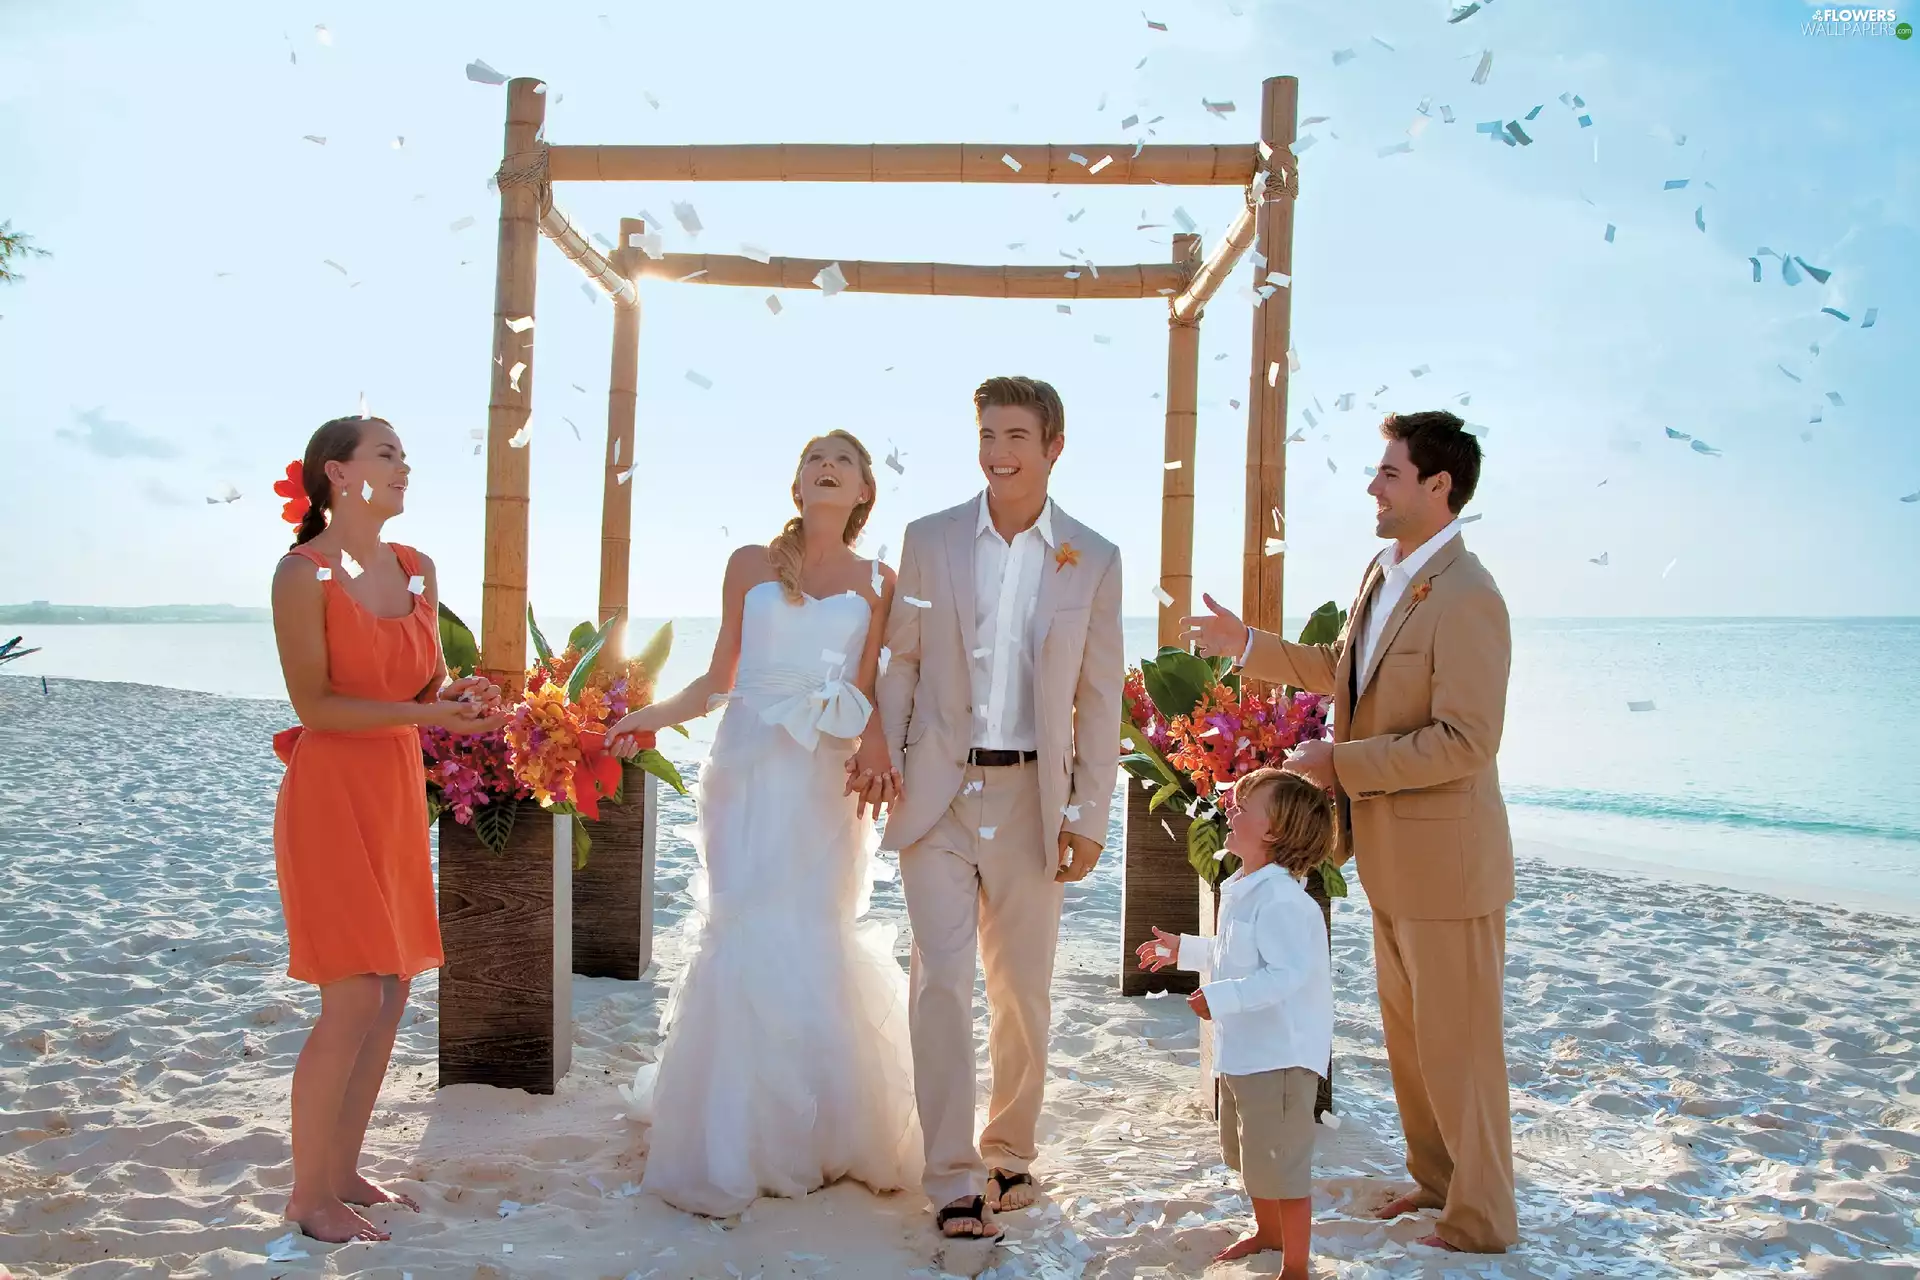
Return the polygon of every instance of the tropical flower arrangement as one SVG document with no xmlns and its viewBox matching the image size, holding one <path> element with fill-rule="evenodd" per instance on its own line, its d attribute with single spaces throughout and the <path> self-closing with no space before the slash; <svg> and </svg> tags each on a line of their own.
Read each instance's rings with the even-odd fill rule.
<svg viewBox="0 0 1920 1280">
<path fill-rule="evenodd" d="M 1227 816 L 1219 796 L 1243 776 L 1259 768 L 1278 767 L 1295 746 L 1330 735 L 1332 698 L 1284 687 L 1260 694 L 1243 687 L 1228 658 L 1205 659 L 1171 646 L 1127 672 L 1124 689 L 1123 768 L 1154 790 L 1148 811 L 1167 806 L 1191 818 L 1187 834 L 1188 859 L 1198 875 L 1213 888 L 1238 869 L 1238 859 L 1225 851 Z M 1314 612 L 1301 634 L 1300 643 L 1332 643 L 1344 625 L 1345 613 L 1330 601 Z M 1330 858 L 1316 869 L 1328 898 L 1347 896 L 1347 885 L 1337 865 Z"/>
<path fill-rule="evenodd" d="M 483 846 L 496 853 L 506 849 L 521 800 L 533 798 L 548 810 L 598 820 L 600 801 L 622 801 L 624 763 L 606 751 L 605 729 L 633 708 L 648 704 L 672 643 L 671 623 L 661 628 L 637 657 L 623 662 L 601 661 L 611 622 L 599 628 L 584 622 L 572 630 L 565 650 L 554 653 L 528 610 L 537 660 L 528 668 L 522 700 L 510 707 L 508 724 L 488 735 L 462 735 L 431 728 L 421 730 L 430 822 L 445 812 L 472 828 Z M 440 607 L 441 640 L 449 671 L 456 677 L 473 673 L 480 654 L 471 630 L 444 603 Z M 685 793 L 685 786 L 673 765 L 648 742 L 632 763 Z M 576 865 L 584 865 L 591 843 L 581 823 L 572 824 Z"/>
<path fill-rule="evenodd" d="M 620 663 L 599 661 L 616 617 L 598 628 L 584 622 L 571 631 L 566 648 L 556 654 L 529 611 L 528 620 L 537 658 L 527 671 L 523 700 L 514 707 L 504 731 L 513 775 L 547 811 L 598 820 L 601 801 L 622 802 L 625 773 L 624 762 L 607 751 L 607 728 L 634 707 L 647 704 L 672 642 L 671 623 L 664 625 L 636 658 Z M 676 768 L 644 737 L 632 764 L 685 794 L 686 788 Z M 572 823 L 575 866 L 585 865 L 591 840 L 581 822 Z"/>
</svg>

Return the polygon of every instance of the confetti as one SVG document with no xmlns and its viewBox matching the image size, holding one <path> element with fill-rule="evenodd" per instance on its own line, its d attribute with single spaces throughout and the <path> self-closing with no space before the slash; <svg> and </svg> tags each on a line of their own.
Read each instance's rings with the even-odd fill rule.
<svg viewBox="0 0 1920 1280">
<path fill-rule="evenodd" d="M 326 25 L 317 23 L 314 29 L 316 38 L 319 44 L 332 46 L 332 34 Z"/>
<path fill-rule="evenodd" d="M 685 379 L 704 390 L 710 390 L 714 384 L 712 380 L 689 368 L 685 373 Z"/>
<path fill-rule="evenodd" d="M 993 840 L 998 827 L 990 826 L 983 826 L 978 829 L 980 838 L 984 840 Z"/>
<path fill-rule="evenodd" d="M 467 79 L 480 84 L 493 85 L 505 84 L 508 78 L 481 60 L 476 60 L 466 65 L 465 72 Z"/>
<path fill-rule="evenodd" d="M 1684 189 L 1689 183 L 1689 179 L 1679 179 L 1675 180 L 1666 180 L 1663 185 L 1663 190 L 1669 190 Z"/>
<path fill-rule="evenodd" d="M 1800 376 L 1785 368 L 1785 366 L 1777 363 L 1775 367 L 1786 376 L 1796 382 L 1800 382 L 1803 380 Z"/>
<path fill-rule="evenodd" d="M 1455 117 L 1453 111 L 1449 105 L 1442 105 L 1440 109 L 1442 114 L 1443 123 L 1447 124 L 1451 124 L 1455 122 Z"/>
<path fill-rule="evenodd" d="M 1484 439 L 1486 435 L 1492 428 L 1484 426 L 1477 422 L 1461 423 L 1460 429 L 1477 440 Z"/>
<path fill-rule="evenodd" d="M 1294 155 L 1299 156 L 1316 144 L 1318 140 L 1317 135 L 1307 134 L 1289 145 L 1289 149 Z"/>
<path fill-rule="evenodd" d="M 343 550 L 340 557 L 342 566 L 348 575 L 349 579 L 357 579 L 365 571 L 351 554 Z"/>
<path fill-rule="evenodd" d="M 1489 76 L 1494 53 L 1490 50 L 1484 50 L 1471 79 L 1471 83 L 1482 85 L 1486 84 Z"/>
<path fill-rule="evenodd" d="M 1165 33 L 1168 29 L 1165 23 L 1156 21 L 1147 17 L 1143 10 L 1141 15 L 1149 29 Z"/>
<path fill-rule="evenodd" d="M 1061 810 L 1061 815 L 1071 822 L 1080 820 L 1082 809 L 1082 805 L 1072 804 L 1065 804 Z"/>
<path fill-rule="evenodd" d="M 1332 51 L 1332 64 L 1337 67 L 1358 57 L 1356 51 L 1350 48 Z"/>
<path fill-rule="evenodd" d="M 1589 562 L 1597 566 L 1606 567 L 1609 563 L 1609 553 L 1603 552 L 1600 556 L 1589 558 Z"/>
<path fill-rule="evenodd" d="M 1081 165 L 1083 168 L 1089 164 L 1088 158 L 1076 152 L 1069 152 L 1068 157 L 1069 161 Z"/>
<path fill-rule="evenodd" d="M 1112 339 L 1110 335 L 1096 334 L 1093 337 L 1093 341 L 1098 344 L 1107 345 L 1111 345 Z"/>
<path fill-rule="evenodd" d="M 1377 158 L 1385 158 L 1390 155 L 1411 153 L 1413 149 L 1411 141 L 1403 141 L 1386 147 L 1378 148 L 1376 152 Z"/>
<path fill-rule="evenodd" d="M 527 368 L 526 362 L 516 362 L 509 371 L 509 378 L 510 388 L 516 392 L 520 391 L 519 379 Z"/>
<path fill-rule="evenodd" d="M 1009 153 L 1003 153 L 1001 160 L 1008 168 L 1017 173 L 1022 171 L 1022 164 Z"/>
<path fill-rule="evenodd" d="M 1162 608 L 1172 607 L 1175 602 L 1173 597 L 1162 587 L 1157 584 L 1152 589 L 1152 595 Z"/>
<path fill-rule="evenodd" d="M 333 268 L 345 277 L 349 274 L 344 266 L 330 259 L 325 259 L 322 264 Z"/>
<path fill-rule="evenodd" d="M 831 297 L 844 290 L 849 286 L 839 263 L 835 262 L 829 265 L 816 274 L 812 281 L 821 289 L 824 296 Z"/>
<path fill-rule="evenodd" d="M 1607 223 L 1605 229 L 1604 238 L 1607 243 L 1613 243 L 1615 239 L 1616 229 L 1615 224 Z"/>
<path fill-rule="evenodd" d="M 530 418 L 524 425 L 507 440 L 510 448 L 525 448 L 530 441 L 531 427 Z"/>
<path fill-rule="evenodd" d="M 1866 329 L 1874 327 L 1877 321 L 1878 307 L 1870 307 L 1865 311 L 1862 323 L 1860 327 Z"/>
<path fill-rule="evenodd" d="M 1682 432 L 1670 427 L 1664 428 L 1667 438 L 1679 440 L 1690 440 L 1692 437 L 1687 433 Z"/>
<path fill-rule="evenodd" d="M 1264 543 L 1264 551 L 1267 556 L 1283 554 L 1287 551 L 1287 543 L 1282 539 L 1267 537 Z"/>
<path fill-rule="evenodd" d="M 1430 372 L 1430 367 L 1424 364 L 1410 370 L 1411 376 L 1417 378 L 1424 376 Z"/>
<path fill-rule="evenodd" d="M 890 664 L 892 655 L 890 648 L 884 646 L 879 650 L 877 671 L 884 676 Z"/>
<path fill-rule="evenodd" d="M 371 502 L 373 494 L 373 488 L 370 482 L 363 480 L 362 497 L 363 502 Z"/>
<path fill-rule="evenodd" d="M 1791 259 L 1796 264 L 1818 283 L 1823 284 L 1827 283 L 1831 275 L 1830 271 L 1812 266 L 1796 255 Z"/>
<path fill-rule="evenodd" d="M 323 146 L 327 145 L 327 137 L 319 135 L 303 135 L 304 140 Z"/>
<path fill-rule="evenodd" d="M 504 322 L 507 328 L 516 333 L 522 333 L 534 327 L 535 321 L 532 316 L 524 316 L 508 320 Z"/>
<path fill-rule="evenodd" d="M 289 1232 L 267 1244 L 265 1255 L 268 1261 L 285 1262 L 307 1258 L 311 1255 L 305 1250 L 297 1247 L 298 1232 Z"/>
<path fill-rule="evenodd" d="M 649 258 L 657 260 L 664 258 L 664 242 L 662 234 L 658 232 L 637 232 L 628 234 L 627 241 L 628 247 L 641 249 Z"/>
<path fill-rule="evenodd" d="M 404 149 L 405 139 L 403 135 L 395 138 L 391 145 L 394 150 Z"/>
<path fill-rule="evenodd" d="M 1630 700 L 1627 705 L 1630 712 L 1650 712 L 1656 709 L 1655 702 L 1651 700 Z"/>
<path fill-rule="evenodd" d="M 1222 117 L 1227 114 L 1235 112 L 1236 108 L 1235 103 L 1230 100 L 1218 102 L 1210 102 L 1203 97 L 1201 101 L 1204 109 L 1218 117 Z"/>
<path fill-rule="evenodd" d="M 316 570 L 316 579 L 323 582 L 332 580 L 332 571 L 330 567 L 322 566 Z"/>
<path fill-rule="evenodd" d="M 637 461 L 624 470 L 616 474 L 616 483 L 624 485 L 628 482 L 637 470 L 640 464 Z"/>
<path fill-rule="evenodd" d="M 1846 314 L 1832 307 L 1823 307 L 1820 311 L 1824 314 L 1828 314 L 1834 316 L 1844 322 L 1850 322 L 1850 317 Z"/>
<path fill-rule="evenodd" d="M 1133 128 L 1139 121 L 1138 115 L 1130 115 L 1121 120 L 1121 128 L 1125 130 Z"/>
<path fill-rule="evenodd" d="M 900 451 L 896 448 L 890 452 L 885 461 L 886 465 L 892 469 L 898 474 L 904 475 L 904 466 L 900 459 Z"/>
<path fill-rule="evenodd" d="M 740 246 L 741 255 L 758 262 L 767 263 L 771 260 L 771 252 L 755 244 L 742 242 Z"/>
<path fill-rule="evenodd" d="M 1762 265 L 1758 257 L 1748 257 L 1752 267 L 1752 283 L 1758 283 L 1762 282 L 1763 274 L 1762 269 Z"/>
<path fill-rule="evenodd" d="M 1660 576 L 1664 580 L 1678 564 L 1678 558 L 1674 558 L 1667 563 Z"/>
<path fill-rule="evenodd" d="M 1096 174 L 1107 168 L 1113 161 L 1112 155 L 1107 155 L 1089 167 L 1089 174 Z"/>
<path fill-rule="evenodd" d="M 704 228 L 692 203 L 674 201 L 672 205 L 675 218 L 690 236 L 697 237 Z"/>
<path fill-rule="evenodd" d="M 1532 145 L 1532 139 L 1520 126 L 1518 122 L 1510 121 L 1505 126 L 1506 132 L 1514 141 L 1523 146 Z"/>
<path fill-rule="evenodd" d="M 1834 406 L 1844 407 L 1844 402 L 1840 393 L 1832 391 L 1826 393 L 1826 397 Z"/>
<path fill-rule="evenodd" d="M 927 609 L 931 608 L 931 602 L 914 596 L 902 596 L 904 602 L 913 607 L 923 609 Z"/>
<path fill-rule="evenodd" d="M 1338 470 L 1337 463 L 1330 457 L 1325 460 L 1327 467 L 1331 473 L 1337 474 Z"/>
<path fill-rule="evenodd" d="M 1915 503 L 1920 503 L 1920 491 L 1916 491 L 1915 493 L 1904 496 L 1899 499 L 1902 503 L 1912 504 Z"/>
<path fill-rule="evenodd" d="M 1697 229 L 1703 233 L 1706 231 L 1706 225 L 1704 219 L 1704 206 L 1702 205 L 1696 208 L 1694 219 Z"/>
<path fill-rule="evenodd" d="M 1478 521 L 1483 518 L 1483 513 L 1477 513 L 1473 515 L 1460 517 L 1459 523 L 1464 524 Z"/>
<path fill-rule="evenodd" d="M 987 657 L 991 655 L 993 651 L 991 646 L 983 646 L 972 649 L 970 656 L 975 659 L 979 659 Z"/>
<path fill-rule="evenodd" d="M 467 216 L 456 220 L 449 225 L 449 232 L 458 232 L 468 228 L 474 225 L 475 219 L 471 216 Z"/>
<path fill-rule="evenodd" d="M 1480 11 L 1480 0 L 1469 0 L 1469 3 L 1455 6 L 1453 12 L 1447 15 L 1447 23 L 1464 22 Z"/>
<path fill-rule="evenodd" d="M 1695 438 L 1690 443 L 1690 449 L 1705 456 L 1720 456 L 1722 451 L 1711 446 L 1699 438 Z"/>
<path fill-rule="evenodd" d="M 780 314 L 783 308 L 779 299 L 776 295 L 770 294 L 765 298 L 765 303 L 770 312 L 775 315 Z"/>
</svg>

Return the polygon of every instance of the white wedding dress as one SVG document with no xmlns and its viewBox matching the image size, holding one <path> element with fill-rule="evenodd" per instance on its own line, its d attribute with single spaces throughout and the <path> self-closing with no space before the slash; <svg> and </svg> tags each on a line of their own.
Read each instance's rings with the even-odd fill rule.
<svg viewBox="0 0 1920 1280">
<path fill-rule="evenodd" d="M 776 582 L 752 587 L 745 599 L 738 675 L 697 789 L 699 861 L 686 928 L 691 957 L 665 1008 L 660 1061 L 642 1066 L 627 1094 L 634 1117 L 652 1125 L 642 1187 L 681 1209 L 718 1217 L 736 1216 L 761 1193 L 797 1197 L 843 1176 L 885 1191 L 918 1184 L 923 1156 L 913 1094 L 905 977 L 892 952 L 896 929 L 867 921 L 878 835 L 844 791 L 846 760 L 871 708 L 853 682 L 873 614 L 857 592 L 790 604 Z"/>
</svg>

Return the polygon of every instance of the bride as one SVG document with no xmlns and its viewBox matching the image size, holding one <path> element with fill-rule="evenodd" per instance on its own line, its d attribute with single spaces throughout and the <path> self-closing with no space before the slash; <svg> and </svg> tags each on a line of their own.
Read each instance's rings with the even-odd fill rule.
<svg viewBox="0 0 1920 1280">
<path fill-rule="evenodd" d="M 844 763 L 861 734 L 881 731 L 871 703 L 894 574 L 850 550 L 872 511 L 876 488 L 869 452 L 850 433 L 836 430 L 807 444 L 791 492 L 799 513 L 769 545 L 736 549 L 725 571 L 722 621 L 709 670 L 673 697 L 625 716 L 608 733 L 615 752 L 631 755 L 636 734 L 653 733 L 728 704 L 698 783 L 698 867 L 687 931 L 696 948 L 665 1009 L 660 1062 L 641 1066 L 630 1094 L 635 1118 L 651 1122 L 644 1188 L 683 1210 L 718 1217 L 736 1216 L 761 1193 L 796 1197 L 845 1176 L 884 1192 L 918 1183 L 922 1142 L 914 1110 L 904 975 L 892 955 L 893 929 L 859 919 L 868 911 L 875 832 L 845 789 Z"/>
</svg>

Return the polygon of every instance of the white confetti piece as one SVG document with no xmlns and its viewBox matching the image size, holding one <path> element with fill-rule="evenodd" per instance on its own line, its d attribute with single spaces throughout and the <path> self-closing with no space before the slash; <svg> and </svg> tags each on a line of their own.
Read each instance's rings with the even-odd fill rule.
<svg viewBox="0 0 1920 1280">
<path fill-rule="evenodd" d="M 1062 804 L 1060 808 L 1060 816 L 1064 818 L 1069 822 L 1080 822 L 1080 806 L 1076 804 Z"/>
<path fill-rule="evenodd" d="M 993 651 L 991 646 L 975 647 L 971 652 L 971 657 L 975 659 L 979 659 L 987 657 L 991 655 Z"/>
<path fill-rule="evenodd" d="M 1492 66 L 1493 54 L 1492 50 L 1484 50 L 1471 79 L 1471 83 L 1482 85 L 1486 84 Z"/>
<path fill-rule="evenodd" d="M 1301 368 L 1301 360 L 1295 348 L 1290 347 L 1287 352 L 1287 367 L 1289 373 L 1298 373 Z"/>
<path fill-rule="evenodd" d="M 268 1261 L 285 1262 L 308 1258 L 311 1254 L 297 1246 L 298 1233 L 290 1232 L 271 1241 L 266 1247 L 265 1255 Z"/>
<path fill-rule="evenodd" d="M 396 137 L 391 144 L 392 149 L 399 150 L 404 148 L 405 144 L 404 134 Z"/>
<path fill-rule="evenodd" d="M 984 783 L 979 780 L 974 780 L 967 783 L 963 790 L 963 794 L 976 794 L 981 793 L 984 789 Z"/>
<path fill-rule="evenodd" d="M 1491 431 L 1487 426 L 1477 423 L 1469 422 L 1463 424 L 1462 431 L 1479 438 L 1483 438 Z"/>
<path fill-rule="evenodd" d="M 319 566 L 316 571 L 316 580 L 323 582 L 332 580 L 332 571 L 330 567 L 324 566 Z"/>
<path fill-rule="evenodd" d="M 535 321 L 531 315 L 508 319 L 504 321 L 507 328 L 516 333 L 523 333 L 534 327 Z"/>
<path fill-rule="evenodd" d="M 980 838 L 984 840 L 991 840 L 995 838 L 997 827 L 991 826 L 983 826 L 978 829 Z"/>
<path fill-rule="evenodd" d="M 627 241 L 628 247 L 640 249 L 649 258 L 660 261 L 664 256 L 664 239 L 660 232 L 636 232 L 628 234 Z"/>
<path fill-rule="evenodd" d="M 531 420 L 529 419 L 523 426 L 510 437 L 507 442 L 510 448 L 525 448 L 530 441 L 531 429 Z"/>
<path fill-rule="evenodd" d="M 685 380 L 705 390 L 710 390 L 714 385 L 712 380 L 689 368 L 685 373 Z"/>
<path fill-rule="evenodd" d="M 1163 469 L 1170 472 L 1182 469 L 1183 465 L 1183 461 L 1179 460 L 1173 460 L 1163 464 Z"/>
<path fill-rule="evenodd" d="M 1112 155 L 1107 155 L 1089 167 L 1089 174 L 1097 174 L 1107 167 L 1112 163 L 1113 159 Z"/>
<path fill-rule="evenodd" d="M 1424 364 L 1409 371 L 1411 376 L 1417 378 L 1427 375 L 1430 371 L 1430 367 Z"/>
<path fill-rule="evenodd" d="M 848 288 L 848 282 L 839 263 L 835 261 L 817 273 L 812 282 L 821 289 L 824 296 L 831 297 Z"/>
<path fill-rule="evenodd" d="M 1270 362 L 1267 372 L 1266 380 L 1269 387 L 1276 386 L 1280 370 L 1280 362 Z"/>
<path fill-rule="evenodd" d="M 782 304 L 776 295 L 768 294 L 765 300 L 765 304 L 771 313 L 778 316 L 783 310 Z"/>
<path fill-rule="evenodd" d="M 364 481 L 361 495 L 363 502 L 371 502 L 373 494 L 373 488 L 370 482 Z"/>
<path fill-rule="evenodd" d="M 1409 154 L 1413 151 L 1412 141 L 1404 140 L 1398 143 L 1376 149 L 1376 158 L 1384 158 L 1396 154 Z"/>
<path fill-rule="evenodd" d="M 512 1254 L 514 1251 L 514 1245 L 510 1242 L 503 1242 L 502 1247 L 503 1254 Z"/>
<path fill-rule="evenodd" d="M 697 237 L 704 228 L 694 207 L 690 202 L 674 201 L 672 205 L 675 218 L 690 236 Z"/>
<path fill-rule="evenodd" d="M 1878 307 L 1868 307 L 1863 314 L 1863 318 L 1860 328 L 1865 329 L 1874 327 L 1877 321 Z"/>
<path fill-rule="evenodd" d="M 329 259 L 325 259 L 322 264 L 333 268 L 345 277 L 349 274 L 345 267 L 333 260 Z"/>
<path fill-rule="evenodd" d="M 1465 516 L 1459 518 L 1459 523 L 1463 524 L 1475 522 L 1483 519 L 1483 513 L 1477 513 L 1473 515 Z"/>
<path fill-rule="evenodd" d="M 892 654 L 890 648 L 884 646 L 879 650 L 878 661 L 878 673 L 884 675 L 890 665 Z"/>
<path fill-rule="evenodd" d="M 498 85 L 505 84 L 508 78 L 481 60 L 476 60 L 466 65 L 465 71 L 466 78 L 477 83 L 489 85 Z"/>
<path fill-rule="evenodd" d="M 1017 173 L 1022 171 L 1022 164 L 1009 153 L 1003 153 L 1001 160 L 1008 168 Z"/>
<path fill-rule="evenodd" d="M 349 553 L 343 550 L 341 554 L 341 563 L 350 580 L 359 578 L 364 571 L 362 567 Z"/>
<path fill-rule="evenodd" d="M 1337 463 L 1330 457 L 1324 460 L 1330 472 L 1337 474 L 1338 470 Z"/>
<path fill-rule="evenodd" d="M 1903 496 L 1898 501 L 1908 504 L 1920 503 L 1920 491 L 1916 491 L 1915 493 Z"/>
<path fill-rule="evenodd" d="M 640 464 L 635 462 L 624 470 L 616 474 L 616 483 L 623 485 L 629 482 Z"/>
<path fill-rule="evenodd" d="M 931 608 L 931 602 L 914 596 L 903 596 L 902 598 L 905 603 L 913 607 L 923 609 L 927 609 Z"/>
<path fill-rule="evenodd" d="M 1598 566 L 1605 567 L 1609 565 L 1609 553 L 1603 552 L 1600 556 L 1589 558 L 1589 562 Z"/>
<path fill-rule="evenodd" d="M 1096 344 L 1111 345 L 1112 339 L 1110 335 L 1095 334 L 1092 339 Z"/>
<path fill-rule="evenodd" d="M 1356 50 L 1349 48 L 1332 51 L 1332 64 L 1337 67 L 1343 65 L 1357 57 Z"/>
<path fill-rule="evenodd" d="M 1172 607 L 1175 602 L 1173 597 L 1162 587 L 1157 584 L 1152 588 L 1152 595 L 1162 608 Z"/>
<path fill-rule="evenodd" d="M 740 251 L 743 256 L 758 262 L 767 263 L 771 261 L 771 253 L 764 248 L 754 244 L 743 242 L 740 246 Z"/>
<path fill-rule="evenodd" d="M 1265 555 L 1284 554 L 1287 549 L 1287 543 L 1281 539 L 1269 537 L 1265 540 L 1264 545 Z"/>
<path fill-rule="evenodd" d="M 1342 1122 L 1340 1115 L 1331 1111 L 1321 1114 L 1320 1123 L 1330 1129 L 1338 1130 Z"/>
<path fill-rule="evenodd" d="M 520 1211 L 522 1207 L 518 1202 L 511 1200 L 502 1200 L 498 1206 L 498 1216 L 504 1219 L 511 1217 Z"/>
<path fill-rule="evenodd" d="M 458 232 L 468 228 L 474 225 L 475 219 L 469 215 L 456 220 L 449 225 L 449 232 Z"/>
<path fill-rule="evenodd" d="M 904 466 L 900 460 L 900 451 L 896 448 L 890 452 L 885 461 L 886 465 L 898 474 L 904 475 Z"/>
<path fill-rule="evenodd" d="M 1638 701 L 1630 700 L 1627 705 L 1630 712 L 1640 713 L 1656 711 L 1655 701 L 1650 700 Z"/>
<path fill-rule="evenodd" d="M 408 582 L 408 589 L 411 594 L 418 595 L 423 595 L 426 589 L 425 579 L 423 575 L 412 575 Z"/>
<path fill-rule="evenodd" d="M 1235 103 L 1230 100 L 1215 102 L 1208 101 L 1203 97 L 1201 101 L 1204 109 L 1217 117 L 1223 117 L 1227 114 L 1233 113 L 1236 109 Z"/>
<path fill-rule="evenodd" d="M 302 135 L 304 140 L 323 146 L 327 145 L 327 139 L 325 136 L 308 134 L 310 135 Z"/>
</svg>

